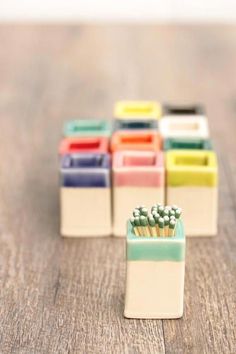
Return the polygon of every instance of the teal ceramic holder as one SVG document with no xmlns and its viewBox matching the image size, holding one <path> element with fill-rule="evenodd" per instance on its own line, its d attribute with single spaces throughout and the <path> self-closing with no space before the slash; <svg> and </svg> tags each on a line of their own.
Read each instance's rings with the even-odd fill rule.
<svg viewBox="0 0 236 354">
<path fill-rule="evenodd" d="M 185 260 L 185 235 L 182 220 L 180 219 L 177 224 L 174 236 L 165 237 L 149 236 L 137 236 L 134 234 L 133 227 L 129 221 L 127 225 L 127 240 L 126 244 L 127 248 L 126 259 L 126 279 L 125 302 L 124 316 L 128 318 L 157 319 L 171 319 L 183 317 L 184 288 Z"/>
<path fill-rule="evenodd" d="M 66 137 L 70 137 L 89 136 L 105 136 L 109 137 L 111 134 L 111 127 L 109 122 L 105 120 L 83 119 L 79 119 L 81 120 L 73 120 L 69 121 L 64 124 L 63 135 Z"/>
<path fill-rule="evenodd" d="M 165 151 L 170 150 L 183 150 L 181 149 L 198 150 L 212 150 L 212 142 L 208 139 L 209 140 L 197 139 L 188 139 L 172 138 L 168 138 L 164 140 L 164 142 L 163 147 Z"/>
</svg>

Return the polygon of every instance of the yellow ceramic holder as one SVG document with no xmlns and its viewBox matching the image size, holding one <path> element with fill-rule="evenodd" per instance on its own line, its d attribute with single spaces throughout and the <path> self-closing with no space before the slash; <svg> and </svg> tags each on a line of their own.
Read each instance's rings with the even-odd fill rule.
<svg viewBox="0 0 236 354">
<path fill-rule="evenodd" d="M 166 155 L 166 167 L 168 171 L 167 181 L 167 185 L 174 186 L 207 186 L 211 187 L 216 186 L 218 181 L 217 166 L 217 161 L 216 154 L 212 151 L 190 150 L 174 150 L 172 151 L 168 151 Z"/>
<path fill-rule="evenodd" d="M 203 150 L 169 150 L 166 154 L 166 201 L 168 205 L 176 204 L 182 206 L 185 222 L 186 236 L 214 236 L 217 232 L 218 195 L 218 175 L 217 158 L 215 152 Z"/>
<path fill-rule="evenodd" d="M 158 119 L 161 117 L 162 111 L 161 105 L 157 102 L 153 101 L 119 101 L 115 104 L 114 113 L 114 117 L 121 120 L 124 119 L 138 119 L 136 118 L 145 119 Z"/>
</svg>

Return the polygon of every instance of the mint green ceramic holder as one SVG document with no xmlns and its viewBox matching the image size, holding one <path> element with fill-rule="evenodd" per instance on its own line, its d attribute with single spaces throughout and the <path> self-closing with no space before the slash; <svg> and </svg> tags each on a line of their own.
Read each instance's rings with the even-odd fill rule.
<svg viewBox="0 0 236 354">
<path fill-rule="evenodd" d="M 127 227 L 127 260 L 140 261 L 138 260 L 155 261 L 185 261 L 185 236 L 183 224 L 182 220 L 179 220 L 177 224 L 176 229 L 175 236 L 169 237 L 156 237 L 136 236 L 133 231 L 133 227 L 129 220 Z"/>
<path fill-rule="evenodd" d="M 111 127 L 109 122 L 105 120 L 83 119 L 79 119 L 77 120 L 73 120 L 69 121 L 64 124 L 63 135 L 66 137 L 70 137 L 89 136 L 110 136 L 111 134 Z"/>
</svg>

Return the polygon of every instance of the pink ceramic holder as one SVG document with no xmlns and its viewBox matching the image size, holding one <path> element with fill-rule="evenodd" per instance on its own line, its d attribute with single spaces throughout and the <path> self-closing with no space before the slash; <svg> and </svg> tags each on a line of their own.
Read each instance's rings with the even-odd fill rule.
<svg viewBox="0 0 236 354">
<path fill-rule="evenodd" d="M 114 224 L 113 232 L 115 236 L 125 236 L 126 230 L 126 222 L 131 210 L 141 203 L 149 207 L 158 202 L 164 203 L 164 158 L 162 152 L 142 151 L 116 151 L 113 156 L 113 226 Z"/>
</svg>

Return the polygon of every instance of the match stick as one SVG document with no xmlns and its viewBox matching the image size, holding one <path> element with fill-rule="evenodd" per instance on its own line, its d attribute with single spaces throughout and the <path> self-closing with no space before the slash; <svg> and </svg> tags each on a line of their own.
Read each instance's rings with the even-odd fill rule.
<svg viewBox="0 0 236 354">
<path fill-rule="evenodd" d="M 152 214 L 149 214 L 148 218 L 149 228 L 152 236 L 157 236 L 157 231 L 155 226 L 156 224 L 155 225 L 155 220 Z"/>
<path fill-rule="evenodd" d="M 137 228 L 139 235 L 140 237 L 142 234 L 142 229 L 140 221 L 140 217 L 138 216 L 134 218 L 134 223 Z"/>
<path fill-rule="evenodd" d="M 159 236 L 163 237 L 164 235 L 164 220 L 161 216 L 158 221 L 159 229 Z"/>
<path fill-rule="evenodd" d="M 176 220 L 171 219 L 169 225 L 169 229 L 168 236 L 174 236 L 176 224 Z"/>
<path fill-rule="evenodd" d="M 150 236 L 149 234 L 148 221 L 146 216 L 142 215 L 140 217 L 140 221 L 142 228 L 142 236 Z"/>
<path fill-rule="evenodd" d="M 157 236 L 159 236 L 159 228 L 158 221 L 160 217 L 160 214 L 158 213 L 154 213 L 152 214 L 155 221 L 156 229 Z"/>
<path fill-rule="evenodd" d="M 130 221 L 133 227 L 134 232 L 136 236 L 139 236 L 139 232 L 138 228 L 135 224 L 135 219 L 136 218 L 132 217 L 131 216 Z"/>
<path fill-rule="evenodd" d="M 158 209 L 158 214 L 159 212 L 160 216 L 163 216 L 164 208 L 164 206 L 160 206 Z"/>
<path fill-rule="evenodd" d="M 181 208 L 177 208 L 175 212 L 175 216 L 177 220 L 178 219 L 181 217 L 182 209 Z"/>
<path fill-rule="evenodd" d="M 170 221 L 169 216 L 165 215 L 163 219 L 164 219 L 164 232 L 165 236 L 168 236 L 169 230 L 169 223 Z"/>
</svg>

